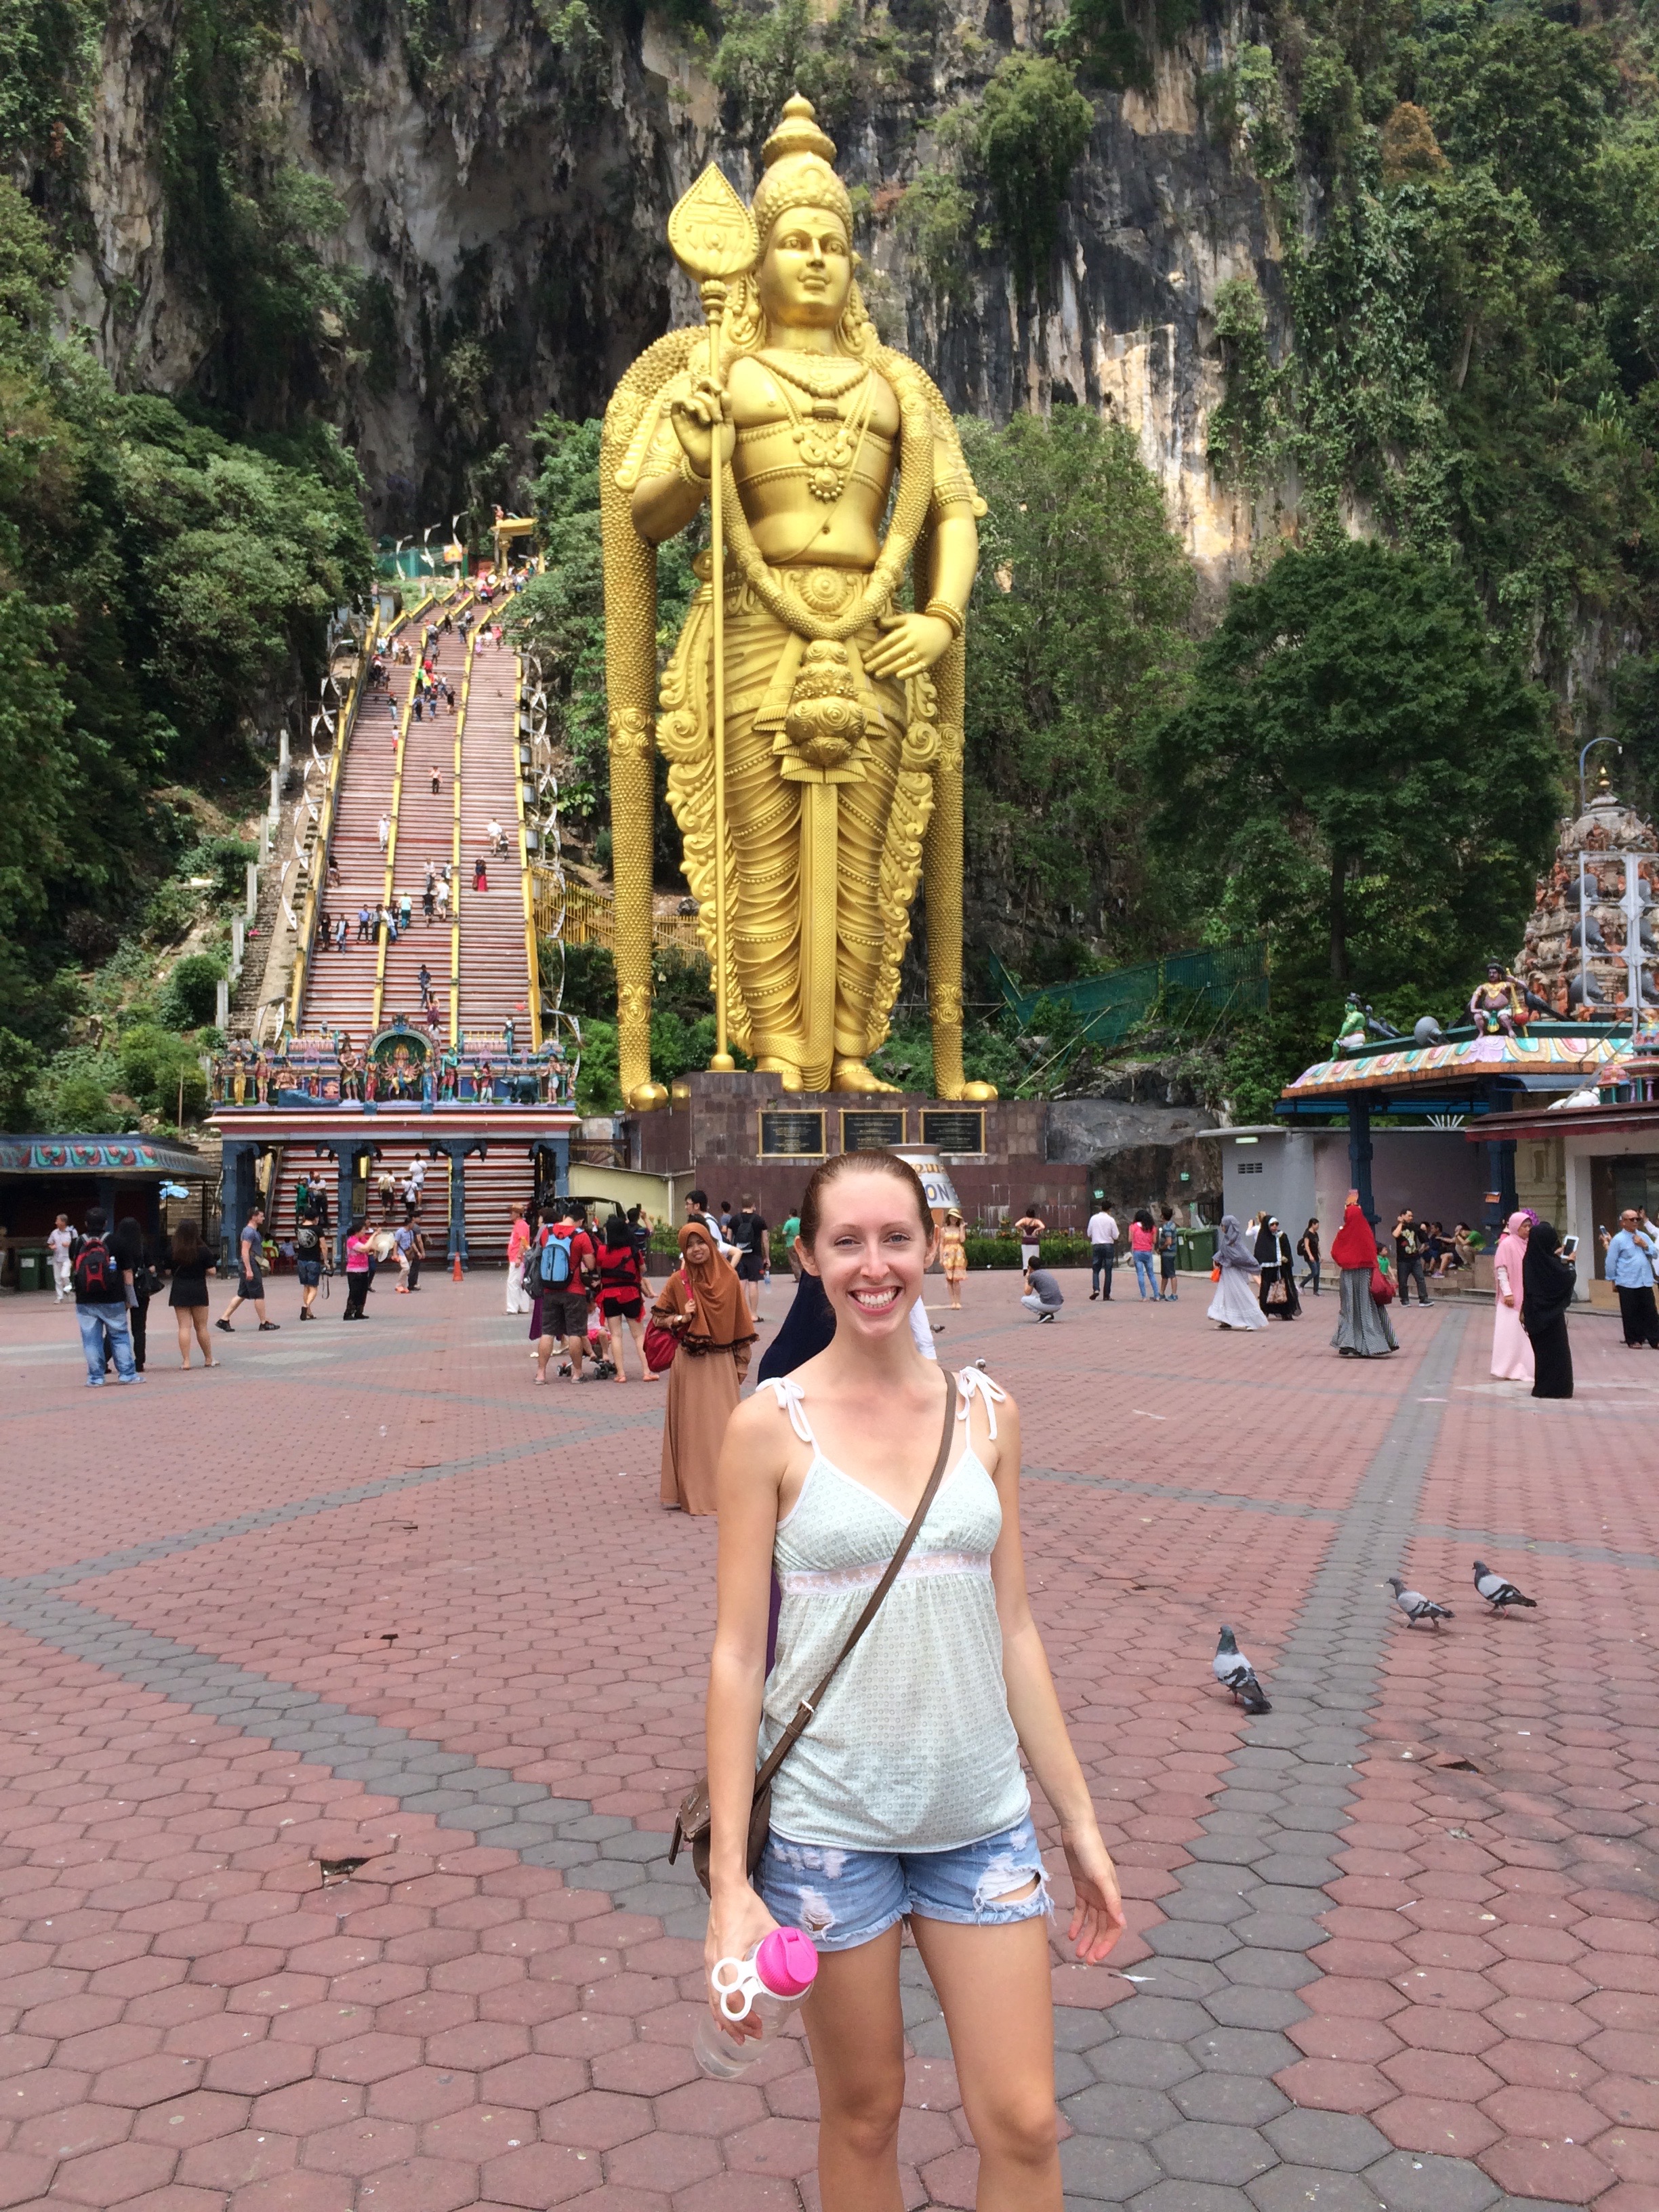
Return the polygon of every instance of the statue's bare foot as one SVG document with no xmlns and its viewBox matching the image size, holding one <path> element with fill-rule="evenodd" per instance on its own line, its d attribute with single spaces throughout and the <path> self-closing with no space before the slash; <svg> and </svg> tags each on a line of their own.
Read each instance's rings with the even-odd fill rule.
<svg viewBox="0 0 1659 2212">
<path fill-rule="evenodd" d="M 757 1072 L 775 1073 L 780 1077 L 781 1089 L 787 1093 L 799 1093 L 804 1088 L 803 1079 L 799 1066 L 784 1060 L 775 1058 L 763 1058 L 756 1062 Z"/>
<path fill-rule="evenodd" d="M 835 1063 L 830 1085 L 831 1091 L 872 1093 L 897 1093 L 899 1086 L 884 1082 L 875 1075 L 861 1060 L 844 1059 Z"/>
</svg>

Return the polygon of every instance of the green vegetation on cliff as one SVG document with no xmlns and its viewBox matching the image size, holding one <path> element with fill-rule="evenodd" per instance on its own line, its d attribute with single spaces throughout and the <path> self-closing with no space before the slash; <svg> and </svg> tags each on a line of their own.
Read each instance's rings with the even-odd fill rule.
<svg viewBox="0 0 1659 2212">
<path fill-rule="evenodd" d="M 45 290 L 57 275 L 57 257 L 35 213 L 11 185 L 0 184 L 0 783 L 11 802 L 0 816 L 0 1001 L 6 1033 L 38 1054 L 59 1048 L 90 1008 L 75 976 L 83 963 L 107 959 L 128 932 L 162 946 L 184 936 L 202 902 L 184 878 L 200 863 L 201 833 L 262 774 L 246 742 L 253 717 L 316 684 L 331 615 L 366 590 L 370 571 L 355 467 L 321 426 L 290 437 L 235 441 L 157 397 L 120 395 L 79 343 L 50 337 Z"/>
</svg>

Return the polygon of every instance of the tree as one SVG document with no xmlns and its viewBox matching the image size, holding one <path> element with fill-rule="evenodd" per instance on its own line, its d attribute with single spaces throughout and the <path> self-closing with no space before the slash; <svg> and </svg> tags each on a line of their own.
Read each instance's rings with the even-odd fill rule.
<svg viewBox="0 0 1659 2212">
<path fill-rule="evenodd" d="M 1261 583 L 1235 587 L 1222 623 L 1200 650 L 1189 699 L 1153 732 L 1142 754 L 1158 843 L 1187 868 L 1218 928 L 1268 935 L 1275 1018 L 1287 1054 L 1309 1054 L 1350 988 L 1395 1002 L 1396 1018 L 1462 992 L 1486 957 L 1510 957 L 1519 940 L 1537 872 L 1552 849 L 1561 796 L 1559 757 L 1548 728 L 1546 698 L 1487 629 L 1471 587 L 1448 567 L 1376 544 L 1350 544 L 1330 551 L 1285 553 Z"/>
<path fill-rule="evenodd" d="M 1078 409 L 1056 409 L 1049 420 L 1021 415 L 1000 432 L 975 422 L 963 424 L 968 461 L 989 510 L 981 525 L 981 563 L 969 625 L 965 773 L 969 876 L 998 909 L 1058 938 L 1048 972 L 1064 972 L 1084 957 L 1077 939 L 1105 940 L 1113 957 L 1134 953 L 1129 905 L 1142 885 L 1135 860 L 1141 802 L 1133 750 L 1150 720 L 1172 706 L 1188 653 L 1185 626 L 1193 603 L 1193 576 L 1133 435 Z"/>
<path fill-rule="evenodd" d="M 161 1005 L 161 1019 L 173 1030 L 193 1029 L 213 1020 L 216 1009 L 217 986 L 223 975 L 222 964 L 210 954 L 188 954 L 176 963 L 162 991 Z"/>
<path fill-rule="evenodd" d="M 989 190 L 999 230 L 1010 252 L 1017 280 L 1023 292 L 1042 278 L 1057 242 L 1058 219 L 1073 167 L 1087 143 L 1094 122 L 1092 106 L 1078 88 L 1071 67 L 1053 57 L 1016 53 L 1005 57 L 984 89 L 968 130 L 968 143 Z"/>
</svg>

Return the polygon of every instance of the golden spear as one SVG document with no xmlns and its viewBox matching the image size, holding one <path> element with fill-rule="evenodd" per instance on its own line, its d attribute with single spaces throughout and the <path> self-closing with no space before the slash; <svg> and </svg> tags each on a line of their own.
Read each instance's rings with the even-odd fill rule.
<svg viewBox="0 0 1659 2212">
<path fill-rule="evenodd" d="M 751 213 L 718 167 L 710 163 L 674 209 L 668 221 L 668 240 L 681 266 L 697 282 L 709 329 L 709 380 L 716 383 L 720 375 L 719 349 L 727 284 L 753 270 L 760 247 Z M 720 413 L 713 426 L 710 480 L 714 786 L 714 970 L 716 1047 L 710 1071 L 732 1072 L 735 1066 L 727 1042 L 726 896 L 724 623 L 724 559 L 720 434 L 724 416 L 723 390 Z"/>
</svg>

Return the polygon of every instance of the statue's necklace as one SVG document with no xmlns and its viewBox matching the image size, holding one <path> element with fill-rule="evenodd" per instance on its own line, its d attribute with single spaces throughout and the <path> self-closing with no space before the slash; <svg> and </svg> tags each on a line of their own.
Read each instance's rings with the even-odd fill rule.
<svg viewBox="0 0 1659 2212">
<path fill-rule="evenodd" d="M 874 376 L 866 364 L 842 357 L 801 354 L 784 361 L 770 352 L 763 357 L 788 413 L 793 439 L 807 473 L 809 488 L 814 498 L 832 505 L 842 495 L 870 417 L 875 392 Z M 805 414 L 791 387 L 793 384 L 809 395 L 814 404 Z M 844 421 L 837 402 L 857 392 Z"/>
</svg>

